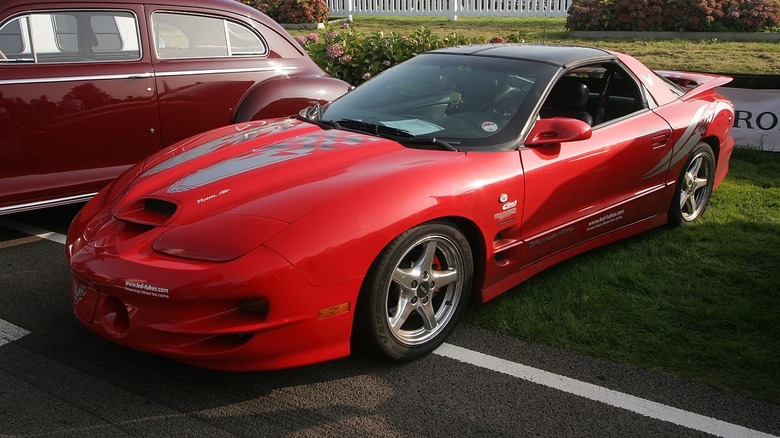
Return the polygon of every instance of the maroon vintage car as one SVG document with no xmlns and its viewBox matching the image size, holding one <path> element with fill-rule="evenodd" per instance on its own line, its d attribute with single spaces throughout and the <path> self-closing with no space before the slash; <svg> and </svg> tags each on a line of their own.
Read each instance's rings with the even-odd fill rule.
<svg viewBox="0 0 780 438">
<path fill-rule="evenodd" d="M 348 90 L 348 84 L 325 75 L 286 31 L 263 14 L 233 0 L 131 0 L 96 2 L 51 2 L 39 0 L 1 0 L 0 5 L 0 214 L 86 200 L 127 167 L 157 150 L 196 133 L 235 122 L 293 114 L 305 106 L 330 101 Z"/>
</svg>

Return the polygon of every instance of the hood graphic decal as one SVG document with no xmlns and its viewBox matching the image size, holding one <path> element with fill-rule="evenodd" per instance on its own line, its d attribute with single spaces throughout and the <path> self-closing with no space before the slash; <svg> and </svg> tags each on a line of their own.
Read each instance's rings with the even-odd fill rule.
<svg viewBox="0 0 780 438">
<path fill-rule="evenodd" d="M 345 134 L 341 131 L 321 131 L 294 138 L 287 141 L 258 148 L 236 157 L 212 165 L 187 176 L 176 182 L 167 189 L 167 193 L 178 193 L 204 186 L 243 173 L 273 164 L 310 155 L 313 152 L 318 150 L 323 151 L 331 150 L 341 145 L 351 146 L 381 140 L 377 138 L 356 134 Z"/>
<path fill-rule="evenodd" d="M 223 147 L 236 145 L 280 129 L 283 124 L 289 124 L 289 122 L 285 121 L 271 124 L 265 124 L 246 131 L 242 130 L 240 125 L 236 126 L 237 132 L 212 140 L 175 156 L 145 171 L 141 176 L 142 177 L 153 175 L 200 157 Z"/>
</svg>

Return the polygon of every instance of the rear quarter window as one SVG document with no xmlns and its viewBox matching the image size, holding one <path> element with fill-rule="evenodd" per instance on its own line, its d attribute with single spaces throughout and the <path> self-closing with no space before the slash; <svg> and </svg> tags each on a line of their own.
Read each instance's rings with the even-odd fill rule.
<svg viewBox="0 0 780 438">
<path fill-rule="evenodd" d="M 259 56 L 265 56 L 268 51 L 267 46 L 261 37 L 250 27 L 223 18 L 172 12 L 155 12 L 152 16 L 156 52 L 159 59 L 205 58 L 212 57 Z"/>
</svg>

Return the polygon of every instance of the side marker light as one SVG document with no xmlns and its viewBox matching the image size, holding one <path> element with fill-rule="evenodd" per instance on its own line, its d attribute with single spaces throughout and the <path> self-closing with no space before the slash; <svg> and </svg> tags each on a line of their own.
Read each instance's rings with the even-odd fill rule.
<svg viewBox="0 0 780 438">
<path fill-rule="evenodd" d="M 340 304 L 323 309 L 319 310 L 318 315 L 319 319 L 323 319 L 345 313 L 350 311 L 350 305 L 348 301 L 344 303 Z"/>
</svg>

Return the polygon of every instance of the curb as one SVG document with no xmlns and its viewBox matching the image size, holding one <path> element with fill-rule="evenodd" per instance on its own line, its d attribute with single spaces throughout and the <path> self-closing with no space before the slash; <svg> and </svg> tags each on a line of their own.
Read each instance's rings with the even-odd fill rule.
<svg viewBox="0 0 780 438">
<path fill-rule="evenodd" d="M 697 41 L 702 40 L 735 41 L 755 41 L 780 42 L 780 33 L 758 32 L 683 32 L 661 31 L 571 31 L 570 35 L 574 38 L 591 39 L 608 38 L 662 40 L 672 40 L 676 39 Z"/>
</svg>

